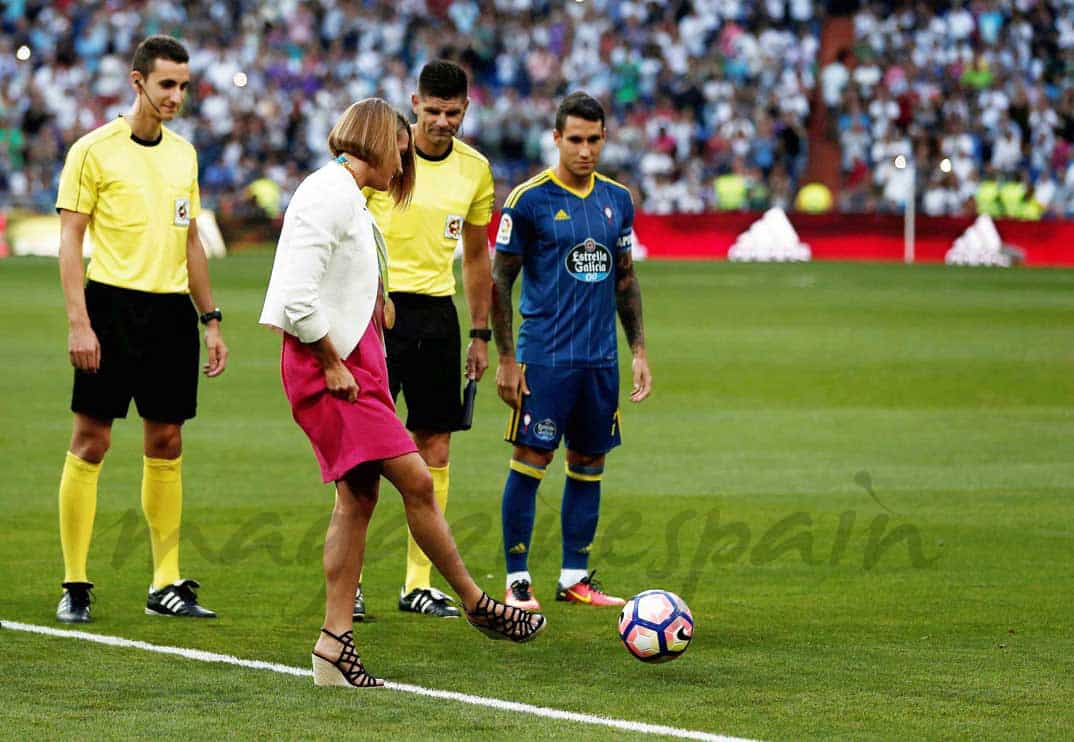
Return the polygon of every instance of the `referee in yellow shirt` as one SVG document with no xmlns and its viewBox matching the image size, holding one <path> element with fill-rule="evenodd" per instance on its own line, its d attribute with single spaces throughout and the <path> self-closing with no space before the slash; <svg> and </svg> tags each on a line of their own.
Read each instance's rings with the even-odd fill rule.
<svg viewBox="0 0 1074 742">
<path fill-rule="evenodd" d="M 389 290 L 397 312 L 394 328 L 386 332 L 389 378 L 393 397 L 403 392 L 408 410 L 406 424 L 433 478 L 435 495 L 442 511 L 446 509 L 449 485 L 449 452 L 451 432 L 460 429 L 462 366 L 459 322 L 453 301 L 455 290 L 453 258 L 460 237 L 463 245 L 462 277 L 470 316 L 470 338 L 465 365 L 467 377 L 479 380 L 487 369 L 488 316 L 491 299 L 491 274 L 487 235 L 494 199 L 494 183 L 488 159 L 456 137 L 469 103 L 467 75 L 456 63 L 436 60 L 423 67 L 411 102 L 417 119 L 413 129 L 416 152 L 416 186 L 409 208 L 397 209 L 388 195 L 372 191 L 367 204 L 385 237 L 390 253 Z M 399 598 L 399 610 L 445 618 L 459 617 L 459 610 L 445 594 L 431 586 L 429 561 L 410 535 L 408 539 L 406 579 Z M 364 601 L 360 588 L 355 603 L 355 619 L 364 617 Z"/>
<path fill-rule="evenodd" d="M 162 126 L 179 113 L 190 81 L 187 50 L 168 36 L 151 36 L 137 46 L 128 80 L 136 97 L 128 113 L 80 138 L 69 150 L 61 176 L 57 205 L 61 222 L 59 265 L 69 327 L 69 358 L 75 368 L 71 408 L 74 414 L 73 434 L 59 485 L 59 517 L 65 576 L 56 618 L 63 623 L 83 623 L 91 621 L 87 562 L 95 514 L 99 471 L 110 444 L 113 419 L 126 417 L 132 397 L 144 424 L 144 455 L 141 500 L 150 535 L 154 570 L 145 609 L 146 614 L 212 619 L 216 614 L 197 603 L 197 581 L 180 577 L 178 545 L 182 503 L 181 426 L 195 415 L 199 357 L 199 319 L 205 325 L 206 375 L 213 378 L 224 372 L 228 352 L 220 332 L 221 313 L 213 301 L 206 257 L 195 225 L 200 208 L 197 160 L 193 145 Z M 83 282 L 82 245 L 87 227 L 96 247 Z"/>
</svg>

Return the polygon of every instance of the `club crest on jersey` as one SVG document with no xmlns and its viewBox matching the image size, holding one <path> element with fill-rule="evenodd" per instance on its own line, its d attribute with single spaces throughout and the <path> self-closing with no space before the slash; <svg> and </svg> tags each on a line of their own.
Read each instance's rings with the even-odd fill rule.
<svg viewBox="0 0 1074 742">
<path fill-rule="evenodd" d="M 174 200 L 174 208 L 173 223 L 175 226 L 188 227 L 190 223 L 190 202 L 189 198 L 178 198 Z"/>
<path fill-rule="evenodd" d="M 573 247 L 567 254 L 565 260 L 565 266 L 569 274 L 577 280 L 584 282 L 599 282 L 605 280 L 610 273 L 612 264 L 612 257 L 608 248 L 589 237 L 583 242 Z"/>
<path fill-rule="evenodd" d="M 506 245 L 510 243 L 513 227 L 513 222 L 512 217 L 508 214 L 502 214 L 496 240 L 497 244 L 502 244 Z"/>
<path fill-rule="evenodd" d="M 464 219 L 461 215 L 448 215 L 446 218 L 444 233 L 445 238 L 453 240 L 461 239 L 463 227 Z"/>
</svg>

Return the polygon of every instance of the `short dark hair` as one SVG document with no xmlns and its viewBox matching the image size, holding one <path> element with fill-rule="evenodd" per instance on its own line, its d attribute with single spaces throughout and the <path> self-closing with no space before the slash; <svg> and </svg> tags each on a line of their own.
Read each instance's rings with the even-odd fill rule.
<svg viewBox="0 0 1074 742">
<path fill-rule="evenodd" d="M 571 116 L 594 122 L 600 122 L 603 128 L 605 124 L 605 113 L 603 107 L 596 99 L 584 92 L 578 91 L 567 95 L 557 109 L 555 121 L 555 129 L 562 133 L 565 126 L 567 117 Z"/>
<path fill-rule="evenodd" d="M 458 64 L 445 60 L 436 60 L 425 65 L 421 70 L 418 81 L 418 94 L 422 97 L 435 97 L 445 99 L 466 98 L 468 93 L 468 79 L 466 73 Z"/>
<path fill-rule="evenodd" d="M 131 67 L 146 77 L 152 72 L 157 59 L 164 59 L 180 64 L 189 62 L 189 55 L 185 47 L 172 37 L 165 35 L 153 35 L 142 41 L 138 46 L 134 54 Z"/>
</svg>

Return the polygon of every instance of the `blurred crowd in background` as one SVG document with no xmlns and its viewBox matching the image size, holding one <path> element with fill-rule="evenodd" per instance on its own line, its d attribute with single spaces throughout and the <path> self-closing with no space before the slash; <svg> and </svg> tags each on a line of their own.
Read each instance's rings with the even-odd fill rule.
<svg viewBox="0 0 1074 742">
<path fill-rule="evenodd" d="M 994 0 L 862 3 L 853 16 L 854 38 L 829 65 L 818 62 L 826 4 L 800 0 L 565 0 L 338 0 L 255 2 L 250 0 L 54 2 L 7 0 L 0 19 L 0 206 L 52 210 L 63 156 L 74 139 L 128 109 L 134 96 L 126 80 L 133 48 L 148 33 L 170 33 L 191 51 L 192 86 L 184 114 L 168 125 L 198 147 L 203 203 L 224 215 L 278 217 L 302 175 L 325 159 L 328 129 L 349 101 L 378 94 L 407 112 L 417 73 L 428 60 L 442 56 L 462 63 L 471 74 L 471 104 L 462 135 L 491 159 L 501 201 L 511 186 L 555 161 L 550 129 L 558 101 L 568 90 L 585 89 L 606 103 L 609 135 L 600 170 L 631 186 L 642 209 L 654 213 L 794 207 L 806 182 L 811 133 L 837 143 L 841 161 L 833 208 L 853 212 L 900 211 L 916 189 L 919 209 L 935 215 L 1074 216 L 1074 0 Z"/>
<path fill-rule="evenodd" d="M 963 215 L 977 212 L 1023 219 L 1039 219 L 1046 215 L 1074 216 L 1074 162 L 1071 157 L 1074 123 L 1074 0 L 955 0 L 951 2 L 867 2 L 854 16 L 854 45 L 820 71 L 822 101 L 828 107 L 841 148 L 842 184 L 840 206 L 843 211 L 900 210 L 911 192 L 911 169 L 894 166 L 900 154 L 915 165 L 920 206 L 929 215 Z"/>
</svg>

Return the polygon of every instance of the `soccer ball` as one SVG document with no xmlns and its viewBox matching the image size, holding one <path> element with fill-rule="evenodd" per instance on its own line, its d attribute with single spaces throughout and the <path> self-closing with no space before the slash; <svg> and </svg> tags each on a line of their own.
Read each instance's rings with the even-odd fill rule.
<svg viewBox="0 0 1074 742">
<path fill-rule="evenodd" d="M 638 594 L 625 603 L 619 618 L 618 627 L 619 635 L 628 651 L 639 660 L 654 663 L 665 662 L 675 659 L 684 653 L 691 642 L 694 626 L 693 617 L 688 607 L 680 597 L 670 591 L 651 589 Z"/>
</svg>

